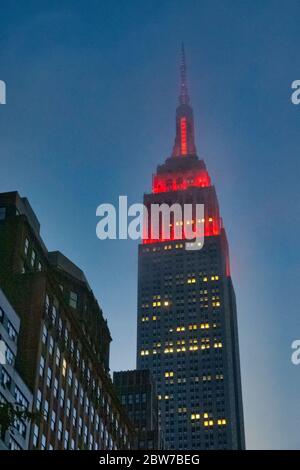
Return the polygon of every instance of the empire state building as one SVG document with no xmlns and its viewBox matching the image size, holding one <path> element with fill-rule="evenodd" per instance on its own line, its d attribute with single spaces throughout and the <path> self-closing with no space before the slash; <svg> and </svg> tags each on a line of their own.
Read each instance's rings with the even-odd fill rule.
<svg viewBox="0 0 300 470">
<path fill-rule="evenodd" d="M 152 204 L 198 204 L 204 204 L 204 246 L 198 250 L 188 250 L 183 235 L 181 240 L 174 236 L 174 223 L 167 238 L 161 231 L 158 238 L 151 238 L 151 225 L 148 233 L 139 247 L 138 264 L 137 362 L 137 369 L 150 369 L 157 385 L 159 404 L 160 423 L 167 449 L 181 450 L 232 449 L 245 449 L 245 444 L 236 305 L 234 290 L 231 278 L 227 239 L 220 214 L 216 192 L 204 162 L 197 154 L 194 133 L 194 119 L 187 86 L 185 53 L 182 46 L 179 104 L 176 111 L 176 138 L 171 155 L 163 164 L 158 166 L 152 181 L 152 193 L 144 195 L 144 203 L 150 215 Z M 180 223 L 195 224 L 195 220 Z"/>
</svg>

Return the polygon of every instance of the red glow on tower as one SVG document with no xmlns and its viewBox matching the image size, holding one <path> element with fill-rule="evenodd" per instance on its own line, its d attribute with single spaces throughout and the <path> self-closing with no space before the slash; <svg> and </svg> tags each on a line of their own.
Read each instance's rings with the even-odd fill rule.
<svg viewBox="0 0 300 470">
<path fill-rule="evenodd" d="M 144 232 L 143 244 L 147 244 L 158 243 L 177 240 L 180 241 L 187 241 L 184 230 L 184 221 L 181 221 L 182 226 L 181 235 L 180 237 L 175 237 L 175 230 L 174 223 L 170 224 L 170 233 L 167 237 L 161 224 L 160 227 L 159 238 L 153 238 L 151 231 L 151 215 L 149 212 L 148 229 L 148 233 Z M 212 217 L 205 217 L 202 227 L 196 231 L 195 238 L 200 236 L 204 234 L 204 237 L 212 236 L 216 236 L 220 234 L 222 227 L 222 219 L 218 216 L 214 218 Z M 195 220 L 192 220 L 192 227 L 194 231 L 195 225 Z"/>
<path fill-rule="evenodd" d="M 212 186 L 210 177 L 203 161 L 198 159 L 194 136 L 194 121 L 193 110 L 189 103 L 190 101 L 187 84 L 185 56 L 184 48 L 182 48 L 182 55 L 180 71 L 180 87 L 179 104 L 176 109 L 176 136 L 171 157 L 166 160 L 164 164 L 159 166 L 152 180 L 152 194 L 144 195 L 144 202 L 148 210 L 148 224 L 144 229 L 143 240 L 144 244 L 181 240 L 186 241 L 185 231 L 184 204 L 204 204 L 204 216 L 199 226 L 199 220 L 196 221 L 194 208 L 192 220 L 187 221 L 195 238 L 216 236 L 220 234 L 222 227 L 222 222 L 219 212 L 218 204 L 215 192 Z M 182 210 L 182 220 L 176 221 L 171 218 L 165 227 L 161 219 L 159 222 L 159 228 L 155 234 L 152 232 L 151 205 L 164 203 L 170 207 L 174 203 L 180 203 Z"/>
<path fill-rule="evenodd" d="M 187 121 L 186 117 L 182 117 L 180 120 L 180 124 L 181 140 L 181 155 L 187 155 Z"/>
<path fill-rule="evenodd" d="M 153 175 L 152 190 L 153 194 L 166 192 L 171 191 L 184 190 L 190 187 L 207 187 L 211 186 L 211 181 L 209 175 L 207 171 L 203 169 L 199 170 L 195 170 L 182 172 L 176 172 L 160 174 Z"/>
</svg>

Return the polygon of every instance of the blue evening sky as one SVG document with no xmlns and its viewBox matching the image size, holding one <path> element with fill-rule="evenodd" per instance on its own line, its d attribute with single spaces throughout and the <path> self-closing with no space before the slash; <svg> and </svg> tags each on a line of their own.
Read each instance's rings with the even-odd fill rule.
<svg viewBox="0 0 300 470">
<path fill-rule="evenodd" d="M 291 364 L 291 341 L 300 338 L 299 266 L 300 262 L 298 242 L 300 231 L 299 174 L 300 106 L 291 105 L 291 82 L 300 78 L 300 2 L 295 0 L 155 1 L 116 0 L 60 1 L 2 0 L 0 7 L 0 78 L 7 83 L 7 106 L 0 106 L 0 191 L 17 190 L 29 199 L 41 223 L 44 240 L 50 250 L 60 249 L 84 270 L 108 320 L 113 338 L 111 350 L 111 370 L 128 369 L 135 367 L 137 272 L 137 241 L 99 241 L 95 234 L 97 205 L 104 202 L 116 203 L 119 195 L 128 195 L 130 203 L 142 201 L 143 192 L 150 190 L 152 172 L 171 153 L 175 131 L 175 108 L 177 104 L 179 47 L 182 39 L 186 45 L 190 94 L 195 113 L 196 139 L 199 156 L 204 158 L 217 191 L 230 245 L 232 272 L 237 297 L 247 446 L 251 448 L 300 448 L 299 426 L 300 416 L 299 396 L 300 368 Z"/>
</svg>

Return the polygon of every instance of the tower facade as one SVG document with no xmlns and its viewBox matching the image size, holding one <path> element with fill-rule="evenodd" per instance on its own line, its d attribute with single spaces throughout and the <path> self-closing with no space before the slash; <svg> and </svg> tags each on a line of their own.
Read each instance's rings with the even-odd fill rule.
<svg viewBox="0 0 300 470">
<path fill-rule="evenodd" d="M 157 170 L 152 182 L 152 193 L 144 195 L 144 204 L 148 210 L 149 219 L 143 242 L 139 247 L 138 282 L 137 369 L 150 369 L 156 382 L 159 401 L 159 418 L 167 449 L 243 449 L 245 445 L 235 295 L 231 279 L 227 239 L 220 215 L 217 196 L 204 162 L 198 158 L 194 138 L 194 119 L 187 88 L 185 55 L 182 47 L 181 80 L 179 102 L 176 112 L 176 136 L 171 156 Z M 151 211 L 154 205 L 166 204 L 169 208 L 176 203 L 180 205 L 191 204 L 193 209 L 191 220 L 179 220 L 171 213 L 168 233 L 162 223 L 154 238 L 151 223 Z M 201 221 L 205 242 L 197 249 L 190 250 L 185 239 L 184 225 L 189 224 L 197 234 L 196 204 L 204 204 L 204 215 Z M 178 224 L 182 229 L 182 237 L 178 236 Z"/>
</svg>

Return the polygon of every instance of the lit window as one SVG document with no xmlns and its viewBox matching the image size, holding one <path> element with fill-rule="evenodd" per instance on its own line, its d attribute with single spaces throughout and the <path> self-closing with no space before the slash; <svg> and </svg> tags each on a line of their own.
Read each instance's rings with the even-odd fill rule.
<svg viewBox="0 0 300 470">
<path fill-rule="evenodd" d="M 165 348 L 164 351 L 165 354 L 172 353 L 174 352 L 174 349 L 172 348 Z"/>
<path fill-rule="evenodd" d="M 180 327 L 176 327 L 176 331 L 179 332 L 181 332 L 185 331 L 185 327 L 183 326 L 178 326 Z"/>
<path fill-rule="evenodd" d="M 140 354 L 142 355 L 140 356 L 149 355 L 149 350 L 142 350 Z"/>
<path fill-rule="evenodd" d="M 173 377 L 174 376 L 174 372 L 172 371 L 168 371 L 170 372 L 165 372 L 165 376 L 166 378 Z"/>
<path fill-rule="evenodd" d="M 210 426 L 209 427 L 213 426 L 214 423 L 213 420 L 205 420 L 204 422 L 204 426 L 206 427 Z"/>
<path fill-rule="evenodd" d="M 65 359 L 63 359 L 62 368 L 62 373 L 65 378 L 66 375 L 67 367 L 67 363 Z"/>
</svg>

